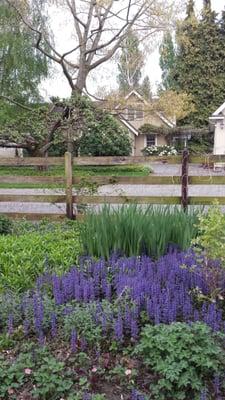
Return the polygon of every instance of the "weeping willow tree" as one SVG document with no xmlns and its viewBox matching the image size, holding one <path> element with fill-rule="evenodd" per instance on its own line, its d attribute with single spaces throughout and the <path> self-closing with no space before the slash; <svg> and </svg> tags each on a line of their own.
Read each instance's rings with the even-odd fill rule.
<svg viewBox="0 0 225 400">
<path fill-rule="evenodd" d="M 29 30 L 22 22 L 14 10 L 10 7 L 6 1 L 0 0 L 0 143 L 3 139 L 5 130 L 12 133 L 9 141 L 12 146 L 18 146 L 13 142 L 17 141 L 20 143 L 18 139 L 19 132 L 31 107 L 35 107 L 41 101 L 41 97 L 39 91 L 39 85 L 42 79 L 47 76 L 48 72 L 49 62 L 43 54 L 40 54 L 34 46 L 33 39 Z M 28 133 L 32 132 L 28 122 Z M 35 112 L 32 120 L 37 120 Z M 8 147 L 7 143 L 3 145 Z M 39 121 L 36 123 L 40 125 Z"/>
<path fill-rule="evenodd" d="M 34 45 L 31 33 L 19 18 L 15 11 L 3 0 L 1 0 L 0 7 L 0 93 L 1 99 L 7 97 L 19 102 L 32 102 L 40 100 L 40 96 L 38 88 L 42 78 L 46 77 L 48 72 L 48 63 L 46 57 L 42 54 L 38 52 Z"/>
</svg>

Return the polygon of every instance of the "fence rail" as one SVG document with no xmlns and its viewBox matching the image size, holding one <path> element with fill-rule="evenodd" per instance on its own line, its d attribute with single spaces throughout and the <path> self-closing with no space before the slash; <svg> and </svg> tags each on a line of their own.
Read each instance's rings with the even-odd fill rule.
<svg viewBox="0 0 225 400">
<path fill-rule="evenodd" d="M 146 176 L 142 177 L 120 176 L 91 176 L 87 178 L 79 177 L 73 177 L 72 184 L 81 184 L 87 181 L 91 184 L 102 185 L 116 184 L 133 185 L 180 185 L 182 181 L 181 176 Z M 57 176 L 18 176 L 0 175 L 0 184 L 38 184 L 65 185 L 65 178 Z M 225 185 L 225 176 L 188 176 L 188 185 Z"/>
<path fill-rule="evenodd" d="M 166 204 L 177 205 L 181 204 L 185 210 L 190 205 L 211 205 L 215 197 L 209 196 L 205 197 L 201 196 L 192 197 L 188 196 L 188 189 L 189 185 L 225 185 L 225 176 L 189 176 L 188 171 L 189 163 L 206 165 L 210 166 L 216 162 L 225 163 L 225 156 L 206 155 L 201 157 L 197 156 L 190 156 L 185 149 L 182 156 L 152 157 L 86 157 L 72 158 L 70 153 L 66 153 L 64 157 L 34 158 L 0 158 L 0 166 L 10 166 L 14 167 L 33 166 L 39 167 L 58 166 L 64 166 L 66 176 L 16 176 L 6 175 L 0 176 L 0 184 L 24 184 L 28 183 L 37 184 L 53 184 L 62 185 L 66 193 L 21 195 L 15 194 L 0 194 L 0 202 L 12 203 L 16 202 L 23 203 L 35 203 L 66 204 L 66 216 L 71 219 L 80 217 L 74 214 L 74 205 L 87 204 L 127 204 L 131 203 L 146 204 Z M 155 162 L 167 164 L 182 164 L 182 170 L 181 176 L 147 176 L 143 177 L 119 176 L 94 176 L 82 178 L 76 174 L 76 166 L 108 166 L 138 164 L 150 163 L 148 162 Z M 180 185 L 181 189 L 180 196 L 138 196 L 122 195 L 118 196 L 98 195 L 74 195 L 73 190 L 73 185 L 82 184 L 82 182 L 99 185 L 115 184 L 130 185 Z M 50 217 L 57 220 L 66 217 L 62 214 L 50 214 L 20 213 L 12 211 L 3 213 L 17 218 L 26 216 L 29 219 L 37 219 L 46 217 Z M 219 204 L 225 205 L 225 197 L 217 197 Z M 74 177 L 72 171 L 75 170 Z"/>
<path fill-rule="evenodd" d="M 73 158 L 73 165 L 88 166 L 96 166 L 101 165 L 108 166 L 138 164 L 153 162 L 158 162 L 172 164 L 180 164 L 182 161 L 182 154 L 177 156 L 125 156 L 91 157 L 77 157 Z M 46 157 L 42 158 L 38 157 L 29 157 L 19 158 L 21 157 L 8 158 L 0 157 L 0 166 L 59 166 L 65 164 L 65 157 Z M 201 156 L 189 155 L 188 159 L 189 163 L 194 164 L 212 164 L 218 162 L 225 162 L 225 155 L 219 155 L 208 154 Z"/>
</svg>

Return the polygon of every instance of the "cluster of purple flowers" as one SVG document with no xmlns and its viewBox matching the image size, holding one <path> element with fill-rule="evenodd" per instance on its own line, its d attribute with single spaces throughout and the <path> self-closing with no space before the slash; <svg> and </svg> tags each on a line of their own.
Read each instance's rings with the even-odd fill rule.
<svg viewBox="0 0 225 400">
<path fill-rule="evenodd" d="M 131 395 L 131 400 L 145 400 L 145 396 L 144 395 L 139 393 L 136 389 L 133 389 Z"/>
<path fill-rule="evenodd" d="M 211 289 L 202 266 L 197 256 L 191 251 L 181 253 L 177 252 L 167 254 L 155 262 L 146 256 L 140 257 L 123 258 L 114 256 L 108 261 L 101 259 L 97 261 L 90 258 L 82 259 L 79 266 L 74 266 L 64 276 L 50 275 L 41 276 L 38 280 L 35 292 L 24 297 L 21 307 L 24 321 L 24 328 L 26 335 L 31 325 L 41 341 L 45 330 L 44 324 L 45 308 L 44 295 L 46 288 L 49 297 L 49 290 L 54 300 L 56 310 L 62 309 L 65 316 L 73 312 L 73 304 L 82 304 L 88 307 L 95 304 L 94 308 L 90 308 L 95 323 L 102 326 L 103 334 L 111 330 L 116 340 L 121 341 L 128 335 L 134 339 L 138 337 L 140 326 L 140 319 L 144 312 L 149 321 L 155 324 L 164 323 L 169 324 L 176 321 L 183 321 L 188 323 L 194 321 L 203 321 L 216 331 L 225 329 L 225 323 L 222 309 L 218 303 L 207 300 Z M 55 337 L 57 333 L 57 314 L 51 310 L 48 317 L 50 324 L 51 335 Z M 102 305 L 103 301 L 114 304 L 114 311 L 110 310 L 107 313 Z M 8 329 L 11 334 L 13 328 L 13 312 L 8 317 Z M 221 289 L 225 290 L 225 272 L 220 280 Z M 76 346 L 75 333 L 73 332 L 71 339 L 71 345 L 75 350 Z M 201 295 L 202 301 L 196 300 L 196 293 Z M 218 264 L 214 266 L 219 270 Z"/>
</svg>

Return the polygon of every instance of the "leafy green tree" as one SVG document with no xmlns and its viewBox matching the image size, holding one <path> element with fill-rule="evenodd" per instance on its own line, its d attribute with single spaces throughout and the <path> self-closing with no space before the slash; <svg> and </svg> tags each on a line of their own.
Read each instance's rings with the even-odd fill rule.
<svg viewBox="0 0 225 400">
<path fill-rule="evenodd" d="M 48 72 L 49 61 L 42 54 L 37 52 L 33 45 L 33 40 L 30 32 L 27 27 L 23 24 L 14 10 L 3 0 L 0 5 L 0 115 L 1 139 L 4 143 L 4 136 L 11 129 L 11 139 L 18 140 L 20 144 L 20 129 L 25 123 L 26 127 L 24 135 L 27 135 L 27 130 L 34 132 L 33 124 L 35 120 L 39 124 L 37 120 L 38 112 L 32 117 L 32 125 L 30 121 L 31 111 L 25 104 L 41 102 L 41 97 L 39 91 L 39 85 L 42 79 L 47 76 Z M 11 146 L 19 147 L 15 143 Z M 28 117 L 26 124 L 24 118 Z"/>
<path fill-rule="evenodd" d="M 33 45 L 33 40 L 30 32 L 27 27 L 23 24 L 14 10 L 5 2 L 1 0 L 0 9 L 0 95 L 23 101 L 36 101 L 40 99 L 39 90 L 38 88 L 42 78 L 46 77 L 48 72 L 48 63 L 46 57 L 35 49 Z"/>
<path fill-rule="evenodd" d="M 162 70 L 162 89 L 167 90 L 173 89 L 175 85 L 174 82 L 173 72 L 174 68 L 175 58 L 175 50 L 173 41 L 172 36 L 170 32 L 166 32 L 163 37 L 163 40 L 159 50 L 160 52 L 160 66 Z"/>
<path fill-rule="evenodd" d="M 79 142 L 79 149 L 80 155 L 89 156 L 87 155 L 96 156 L 126 156 L 130 155 L 131 151 L 131 143 L 128 132 L 123 128 L 122 128 L 118 122 L 114 117 L 107 113 L 101 110 L 96 110 L 92 117 L 88 122 L 86 128 L 83 133 L 82 137 Z"/>
<path fill-rule="evenodd" d="M 173 74 L 175 82 L 175 89 L 179 92 L 185 92 L 192 95 L 195 110 L 186 118 L 182 122 L 182 124 L 189 124 L 198 127 L 207 125 L 209 116 L 220 104 L 224 102 L 225 94 L 225 63 L 224 65 L 225 50 L 224 41 L 225 43 L 224 14 L 219 21 L 214 11 L 212 11 L 210 1 L 204 1 L 201 20 L 197 20 L 193 12 L 193 1 L 189 1 L 187 9 L 187 16 L 177 30 L 177 51 Z"/>
<path fill-rule="evenodd" d="M 41 156 L 45 155 L 53 149 L 57 151 L 59 156 L 59 149 L 63 153 L 67 150 L 76 154 L 80 147 L 81 154 L 106 155 L 128 155 L 131 151 L 131 147 L 129 135 L 110 114 L 100 109 L 85 96 L 73 95 L 70 99 L 64 100 L 54 99 L 54 104 L 45 104 L 37 106 L 24 107 L 19 114 L 14 114 L 10 120 L 0 126 L 0 147 L 9 147 L 22 148 L 26 150 L 30 156 Z"/>
<path fill-rule="evenodd" d="M 119 89 L 122 94 L 127 94 L 130 90 L 134 89 L 138 90 L 139 86 L 139 82 L 141 78 L 141 69 L 143 66 L 143 55 L 139 47 L 139 40 L 137 36 L 134 32 L 130 31 L 124 41 L 122 46 L 122 50 L 119 61 L 118 66 L 119 73 L 118 76 Z"/>
</svg>

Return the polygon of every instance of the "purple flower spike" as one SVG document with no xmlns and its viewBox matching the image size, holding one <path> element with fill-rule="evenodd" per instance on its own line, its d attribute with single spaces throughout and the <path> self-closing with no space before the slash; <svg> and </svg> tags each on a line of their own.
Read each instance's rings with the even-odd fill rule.
<svg viewBox="0 0 225 400">
<path fill-rule="evenodd" d="M 217 374 L 214 378 L 213 383 L 215 393 L 217 397 L 220 395 L 220 378 Z"/>
<path fill-rule="evenodd" d="M 82 400 L 91 400 L 92 398 L 91 394 L 89 393 L 84 393 Z"/>
<path fill-rule="evenodd" d="M 200 400 L 207 400 L 208 399 L 207 392 L 206 388 L 202 389 L 200 396 Z"/>
<path fill-rule="evenodd" d="M 118 315 L 118 316 L 114 323 L 114 334 L 117 341 L 122 342 L 123 340 L 123 323 L 121 315 Z"/>
<path fill-rule="evenodd" d="M 71 350 L 72 352 L 76 352 L 77 348 L 77 334 L 75 329 L 74 328 L 71 332 Z"/>
<path fill-rule="evenodd" d="M 10 335 L 12 335 L 14 330 L 14 321 L 13 314 L 9 314 L 7 323 L 8 333 Z"/>
<path fill-rule="evenodd" d="M 138 400 L 138 393 L 136 389 L 133 389 L 131 393 L 131 400 Z"/>
<path fill-rule="evenodd" d="M 42 326 L 44 318 L 44 308 L 43 303 L 41 297 L 38 296 L 38 294 L 34 294 L 33 299 L 33 307 L 34 323 L 36 331 L 38 333 L 42 331 Z"/>
<path fill-rule="evenodd" d="M 84 351 L 86 350 L 87 346 L 87 342 L 85 338 L 81 338 L 81 350 Z"/>
</svg>

